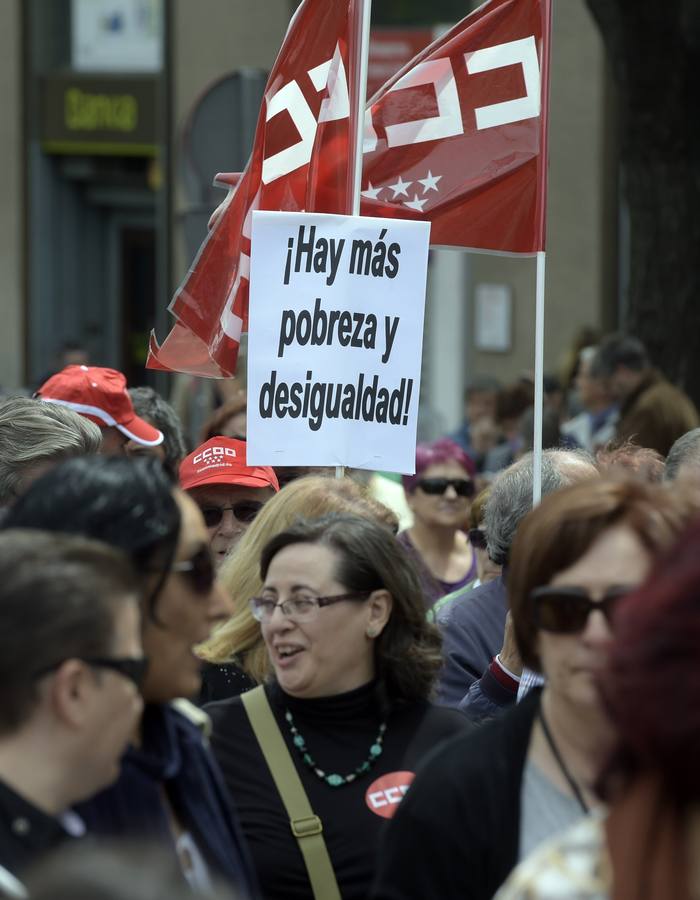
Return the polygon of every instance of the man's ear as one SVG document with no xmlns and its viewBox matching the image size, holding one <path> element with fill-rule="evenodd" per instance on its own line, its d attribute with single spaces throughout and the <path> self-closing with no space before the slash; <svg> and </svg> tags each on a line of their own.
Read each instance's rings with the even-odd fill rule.
<svg viewBox="0 0 700 900">
<path fill-rule="evenodd" d="M 366 629 L 367 638 L 373 639 L 377 638 L 383 631 L 391 615 L 393 607 L 393 598 L 389 591 L 385 589 L 379 589 L 372 592 L 367 602 L 368 618 Z"/>
<path fill-rule="evenodd" d="M 64 662 L 55 670 L 48 688 L 48 695 L 50 699 L 54 715 L 63 723 L 69 727 L 76 729 L 82 727 L 87 717 L 87 707 L 89 699 L 95 688 L 94 678 L 88 667 L 81 660 L 72 659 Z"/>
</svg>

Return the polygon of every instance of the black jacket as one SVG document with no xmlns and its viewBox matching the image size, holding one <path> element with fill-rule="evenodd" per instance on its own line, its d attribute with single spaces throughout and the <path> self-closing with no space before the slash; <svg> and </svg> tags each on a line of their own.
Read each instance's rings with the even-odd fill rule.
<svg viewBox="0 0 700 900">
<path fill-rule="evenodd" d="M 5 783 L 0 781 L 0 865 L 12 873 L 21 877 L 26 870 L 62 845 L 74 839 L 63 826 L 59 819 L 49 815 L 39 809 Z"/>
<path fill-rule="evenodd" d="M 121 775 L 115 784 L 76 808 L 91 834 L 117 839 L 122 838 L 151 840 L 175 851 L 168 816 L 162 800 L 162 792 L 165 791 L 183 826 L 190 832 L 212 873 L 234 885 L 243 898 L 255 897 L 259 893 L 246 846 L 217 765 L 203 742 L 200 729 L 169 705 L 149 705 L 144 712 L 141 748 L 130 747 L 122 760 Z"/>
<path fill-rule="evenodd" d="M 536 690 L 502 716 L 451 740 L 430 757 L 420 771 L 386 832 L 380 849 L 378 874 L 371 896 L 373 900 L 490 900 L 518 861 L 519 845 L 521 784 L 531 732 L 540 701 L 541 690 Z"/>
</svg>

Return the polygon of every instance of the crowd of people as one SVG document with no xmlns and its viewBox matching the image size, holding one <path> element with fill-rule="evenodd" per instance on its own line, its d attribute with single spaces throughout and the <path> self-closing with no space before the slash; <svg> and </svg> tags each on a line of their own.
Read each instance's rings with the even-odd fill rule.
<svg viewBox="0 0 700 900">
<path fill-rule="evenodd" d="M 689 900 L 700 895 L 700 498 L 700 418 L 692 401 L 653 368 L 642 343 L 619 333 L 581 347 L 567 375 L 546 378 L 541 503 L 533 509 L 533 382 L 526 376 L 507 386 L 481 377 L 466 388 L 464 422 L 455 433 L 417 446 L 415 472 L 398 482 L 385 474 L 252 465 L 247 461 L 245 394 L 230 390 L 193 436 L 171 405 L 150 387 L 128 388 L 124 374 L 81 360 L 44 377 L 33 395 L 0 399 L 0 897 L 208 897 L 212 900 L 451 900 L 555 900 Z"/>
</svg>

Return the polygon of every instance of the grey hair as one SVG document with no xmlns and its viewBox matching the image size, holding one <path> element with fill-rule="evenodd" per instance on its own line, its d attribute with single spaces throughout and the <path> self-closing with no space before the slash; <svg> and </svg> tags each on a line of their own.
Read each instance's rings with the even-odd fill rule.
<svg viewBox="0 0 700 900">
<path fill-rule="evenodd" d="M 664 474 L 664 481 L 674 481 L 677 477 L 682 466 L 686 464 L 690 464 L 700 469 L 700 428 L 696 428 L 679 437 L 672 446 L 667 456 Z"/>
<path fill-rule="evenodd" d="M 99 453 L 102 436 L 98 426 L 68 407 L 25 397 L 13 397 L 0 402 L 0 505 L 8 505 L 21 493 L 24 477 L 31 468 L 43 464 L 57 462 L 69 457 Z"/>
<path fill-rule="evenodd" d="M 489 556 L 495 564 L 505 565 L 519 524 L 532 508 L 532 500 L 534 469 L 532 453 L 528 453 L 497 476 L 492 485 L 485 509 L 484 523 L 487 537 L 487 547 Z M 581 475 L 592 475 L 595 464 L 592 456 L 585 451 L 552 449 L 542 453 L 542 472 L 541 491 L 543 496 L 578 480 Z"/>
<path fill-rule="evenodd" d="M 136 387 L 128 390 L 136 412 L 139 416 L 144 418 L 162 432 L 164 437 L 162 446 L 165 454 L 164 467 L 173 480 L 177 482 L 179 466 L 187 451 L 180 420 L 173 407 L 160 396 L 156 391 L 149 387 Z"/>
</svg>

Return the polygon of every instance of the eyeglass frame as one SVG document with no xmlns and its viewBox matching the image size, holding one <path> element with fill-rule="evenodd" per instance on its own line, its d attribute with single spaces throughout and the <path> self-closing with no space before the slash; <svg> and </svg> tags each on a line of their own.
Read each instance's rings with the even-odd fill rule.
<svg viewBox="0 0 700 900">
<path fill-rule="evenodd" d="M 117 673 L 132 682 L 140 692 L 148 669 L 149 662 L 148 657 L 92 657 L 70 656 L 46 666 L 34 674 L 33 678 L 38 679 L 54 671 L 70 660 L 77 660 L 90 667 L 106 669 Z"/>
<path fill-rule="evenodd" d="M 205 520 L 205 524 L 207 528 L 218 528 L 223 520 L 225 511 L 231 511 L 236 521 L 242 524 L 251 524 L 264 506 L 264 502 L 251 499 L 247 500 L 240 500 L 230 506 L 202 505 L 199 508 Z M 257 505 L 254 515 L 250 518 L 241 518 L 235 513 L 235 508 L 244 504 L 253 504 Z M 213 511 L 219 512 L 220 516 L 217 522 L 210 525 L 206 520 L 206 512 Z"/>
<path fill-rule="evenodd" d="M 212 554 L 208 546 L 201 546 L 193 555 L 190 559 L 177 562 L 174 562 L 170 568 L 171 572 L 185 575 L 191 580 L 193 588 L 196 593 L 203 595 L 208 594 L 212 589 L 216 580 L 216 568 Z M 211 567 L 208 580 L 206 585 L 199 585 L 196 581 L 196 568 L 195 558 L 207 558 Z"/>
<path fill-rule="evenodd" d="M 592 612 L 597 611 L 601 612 L 609 625 L 611 625 L 615 607 L 620 600 L 632 591 L 632 586 L 619 585 L 611 586 L 601 595 L 600 600 L 593 600 L 589 591 L 583 587 L 573 586 L 554 587 L 550 585 L 546 585 L 533 589 L 528 596 L 534 606 L 535 622 L 538 629 L 553 634 L 573 635 L 582 633 L 587 626 L 589 618 Z M 562 597 L 568 597 L 574 600 L 585 601 L 587 610 L 580 627 L 566 629 L 555 629 L 542 624 L 541 608 L 542 601 L 557 596 Z"/>
<path fill-rule="evenodd" d="M 296 603 L 300 600 L 312 603 L 315 610 L 311 618 L 315 618 L 319 609 L 347 600 L 366 599 L 375 591 L 371 590 L 349 592 L 344 594 L 314 597 L 296 598 Z M 285 611 L 284 606 L 291 602 L 295 602 L 295 598 L 291 597 L 273 604 L 271 613 L 265 619 L 264 614 L 259 617 L 257 613 L 262 611 L 256 601 L 264 601 L 271 604 L 272 600 L 258 596 L 249 599 L 248 605 L 254 618 L 260 623 L 271 620 L 274 615 L 275 609 L 279 608 L 285 617 L 297 622 L 296 615 Z"/>
<path fill-rule="evenodd" d="M 435 477 L 420 479 L 416 482 L 416 487 L 421 489 L 426 496 L 444 496 L 448 488 L 451 486 L 459 498 L 471 498 L 475 496 L 476 492 L 476 487 L 472 478 L 448 478 L 440 476 Z M 424 485 L 428 483 L 434 483 L 443 481 L 444 485 L 442 491 L 436 491 L 426 490 Z M 458 489 L 458 485 L 469 485 L 466 489 L 462 490 Z"/>
</svg>

